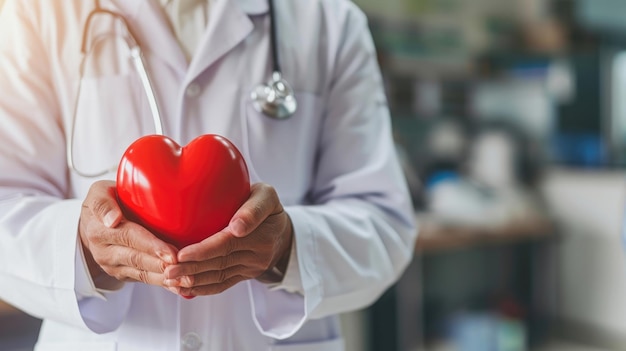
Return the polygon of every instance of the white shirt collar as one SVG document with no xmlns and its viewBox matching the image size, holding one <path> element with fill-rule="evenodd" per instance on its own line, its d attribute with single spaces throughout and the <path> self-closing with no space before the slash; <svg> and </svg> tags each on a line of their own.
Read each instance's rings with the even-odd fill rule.
<svg viewBox="0 0 626 351">
<path fill-rule="evenodd" d="M 268 0 L 212 0 L 214 3 L 218 1 L 237 1 L 242 11 L 249 15 L 258 15 L 267 13 L 269 9 Z M 132 16 L 136 16 L 139 5 L 143 2 L 139 1 L 117 0 L 112 1 L 118 6 L 116 7 L 124 9 L 126 14 Z M 164 1 L 167 2 L 171 0 L 163 0 L 159 0 L 159 4 L 163 4 Z"/>
<path fill-rule="evenodd" d="M 254 15 L 262 14 L 268 11 L 268 0 L 236 0 L 239 4 L 243 11 L 249 14 Z M 166 6 L 174 0 L 158 0 L 162 6 Z M 225 1 L 233 1 L 231 0 L 222 0 Z M 205 1 L 210 1 L 208 0 L 202 0 Z M 212 0 L 217 1 L 219 0 Z"/>
</svg>

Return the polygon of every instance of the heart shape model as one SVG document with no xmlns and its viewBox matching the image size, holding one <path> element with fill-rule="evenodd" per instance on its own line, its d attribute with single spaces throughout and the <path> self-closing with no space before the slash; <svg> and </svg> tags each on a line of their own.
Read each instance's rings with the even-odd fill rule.
<svg viewBox="0 0 626 351">
<path fill-rule="evenodd" d="M 150 135 L 142 137 L 129 146 L 121 159 L 117 174 L 117 195 L 125 215 L 132 220 L 141 224 L 165 241 L 181 248 L 201 241 L 226 227 L 237 210 L 248 199 L 250 192 L 250 182 L 246 163 L 238 149 L 227 139 L 221 136 L 209 134 L 198 137 L 182 148 L 169 137 L 158 135 Z"/>
</svg>

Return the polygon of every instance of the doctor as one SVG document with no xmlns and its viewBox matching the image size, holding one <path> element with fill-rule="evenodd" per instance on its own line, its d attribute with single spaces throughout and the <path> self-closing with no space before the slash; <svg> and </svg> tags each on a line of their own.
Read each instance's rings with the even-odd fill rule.
<svg viewBox="0 0 626 351">
<path fill-rule="evenodd" d="M 6 0 L 0 20 L 0 298 L 44 321 L 36 350 L 343 350 L 337 314 L 368 306 L 397 279 L 410 260 L 416 232 L 406 186 L 394 154 L 388 111 L 372 42 L 364 15 L 348 0 L 212 0 L 63 0 Z M 141 46 L 164 132 L 183 145 L 202 133 L 216 133 L 229 138 L 244 153 L 253 184 L 252 193 L 226 229 L 204 241 L 178 251 L 121 214 L 114 197 L 114 168 L 126 147 L 138 137 L 156 132 L 155 109 L 139 69 L 130 62 L 127 32 Z M 286 119 L 272 119 L 251 98 L 251 92 L 271 77 L 279 59 L 281 74 L 294 91 L 298 109 Z M 96 6 L 109 12 L 84 26 Z M 278 39 L 272 41 L 272 22 Z M 196 296 L 189 301 L 179 295 Z"/>
</svg>

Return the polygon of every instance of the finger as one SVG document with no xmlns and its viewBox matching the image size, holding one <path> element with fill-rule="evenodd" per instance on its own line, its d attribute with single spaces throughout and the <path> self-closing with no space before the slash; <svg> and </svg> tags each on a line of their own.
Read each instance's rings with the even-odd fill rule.
<svg viewBox="0 0 626 351">
<path fill-rule="evenodd" d="M 255 269 L 242 265 L 237 265 L 224 270 L 217 270 L 205 272 L 194 275 L 187 275 L 174 279 L 165 279 L 165 285 L 175 287 L 190 288 L 222 283 L 235 276 L 241 276 L 249 279 L 255 277 Z"/>
<path fill-rule="evenodd" d="M 187 246 L 180 250 L 177 257 L 179 262 L 196 262 L 212 260 L 218 257 L 227 256 L 240 250 L 239 249 L 241 239 L 232 236 L 229 232 L 221 231 L 198 243 Z"/>
<path fill-rule="evenodd" d="M 279 200 L 275 189 L 269 185 L 262 183 L 257 183 L 252 185 L 251 190 L 251 194 L 248 200 L 240 207 L 231 220 L 228 227 L 229 231 L 236 237 L 244 237 L 256 229 L 266 218 L 274 213 L 282 211 L 282 207 Z"/>
<path fill-rule="evenodd" d="M 132 267 L 126 266 L 122 266 L 114 267 L 104 266 L 103 268 L 106 273 L 120 281 L 143 282 L 143 283 L 158 286 L 164 286 L 164 278 L 162 274 L 153 272 L 150 272 Z"/>
<path fill-rule="evenodd" d="M 90 209 L 93 215 L 101 221 L 106 227 L 115 228 L 120 223 L 123 218 L 123 214 L 116 200 L 115 187 L 115 183 L 112 181 L 99 181 L 92 184 L 84 205 Z"/>
<path fill-rule="evenodd" d="M 124 246 L 111 246 L 106 251 L 97 253 L 98 257 L 94 257 L 100 265 L 109 266 L 128 266 L 142 270 L 157 273 L 164 273 L 167 264 L 162 260 L 152 255 Z"/>
<path fill-rule="evenodd" d="M 175 279 L 187 275 L 194 275 L 208 271 L 223 270 L 240 265 L 249 265 L 248 262 L 254 262 L 257 255 L 252 251 L 247 250 L 245 251 L 238 251 L 226 256 L 222 256 L 204 261 L 180 262 L 174 265 L 170 265 L 165 268 L 164 274 L 167 279 Z"/>
<path fill-rule="evenodd" d="M 115 232 L 113 235 L 110 235 L 109 243 L 113 245 L 122 246 L 134 249 L 158 257 L 169 264 L 173 264 L 177 263 L 177 251 L 174 246 L 161 240 L 149 231 L 140 225 L 132 222 L 123 222 Z"/>
<path fill-rule="evenodd" d="M 186 296 L 200 296 L 213 295 L 221 293 L 230 288 L 238 283 L 247 279 L 246 277 L 240 276 L 235 276 L 228 279 L 221 283 L 205 285 L 206 286 L 198 286 L 191 288 L 179 288 L 178 290 L 179 294 Z"/>
</svg>

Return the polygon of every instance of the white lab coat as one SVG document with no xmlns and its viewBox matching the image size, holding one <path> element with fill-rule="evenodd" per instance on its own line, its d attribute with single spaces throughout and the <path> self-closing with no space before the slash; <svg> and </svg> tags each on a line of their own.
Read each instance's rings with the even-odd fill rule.
<svg viewBox="0 0 626 351">
<path fill-rule="evenodd" d="M 156 1 L 142 0 L 101 0 L 103 6 L 123 13 L 144 50 L 164 118 L 164 132 L 183 145 L 202 133 L 216 133 L 226 136 L 240 148 L 248 164 L 252 182 L 262 181 L 274 185 L 294 225 L 299 270 L 304 295 L 271 288 L 257 281 L 245 281 L 219 295 L 185 300 L 161 288 L 128 282 L 120 291 L 106 294 L 106 300 L 76 292 L 77 280 L 88 279 L 77 250 L 77 224 L 82 202 L 93 179 L 83 178 L 67 170 L 65 145 L 76 99 L 83 25 L 95 3 L 88 0 L 7 0 L 0 18 L 0 298 L 35 316 L 45 319 L 36 350 L 237 350 L 339 350 L 344 348 L 336 314 L 366 307 L 397 279 L 411 258 L 416 232 L 406 186 L 394 154 L 389 117 L 374 49 L 364 15 L 347 0 L 275 0 L 280 53 L 284 75 L 295 89 L 300 108 L 293 118 L 283 121 L 272 120 L 254 111 L 248 96 L 253 87 L 271 77 L 267 5 L 265 0 L 215 0 L 208 29 L 189 66 Z M 96 171 L 116 164 L 129 142 L 154 131 L 150 111 L 137 76 L 127 59 L 126 48 L 113 40 L 100 41 L 87 63 L 76 115 L 75 161 L 83 171 Z M 95 23 L 95 37 L 116 31 L 116 25 L 106 18 Z M 102 178 L 115 179 L 113 171 Z"/>
</svg>

